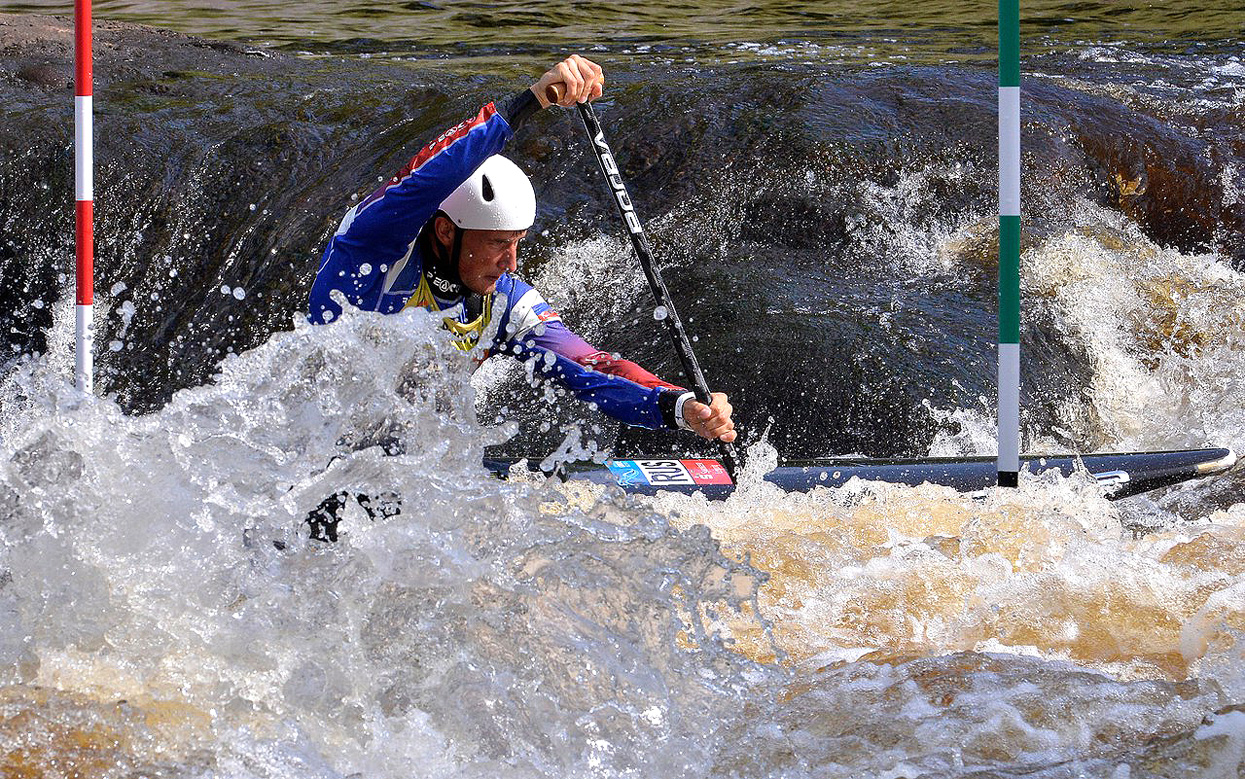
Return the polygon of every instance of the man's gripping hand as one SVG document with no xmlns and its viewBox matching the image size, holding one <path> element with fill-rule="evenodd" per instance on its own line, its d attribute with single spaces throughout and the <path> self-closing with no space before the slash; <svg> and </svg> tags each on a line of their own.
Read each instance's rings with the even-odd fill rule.
<svg viewBox="0 0 1245 779">
<path fill-rule="evenodd" d="M 685 424 L 692 430 L 703 437 L 712 440 L 720 440 L 729 444 L 736 439 L 735 425 L 731 418 L 733 409 L 724 393 L 714 392 L 711 396 L 711 404 L 707 405 L 692 399 L 685 401 L 682 410 L 682 417 Z"/>
<path fill-rule="evenodd" d="M 556 104 L 565 107 L 572 107 L 577 103 L 596 99 L 603 94 L 604 77 L 601 66 L 579 55 L 571 55 L 548 70 L 530 88 L 543 108 L 547 108 L 554 104 L 548 98 L 546 91 L 549 86 L 561 83 L 565 88 Z"/>
</svg>

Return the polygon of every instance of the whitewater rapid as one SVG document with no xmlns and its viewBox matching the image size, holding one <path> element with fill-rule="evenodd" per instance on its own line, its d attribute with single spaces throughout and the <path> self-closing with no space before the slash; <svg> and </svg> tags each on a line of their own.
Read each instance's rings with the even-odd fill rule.
<svg viewBox="0 0 1245 779">
<path fill-rule="evenodd" d="M 1089 478 L 1024 478 L 1019 489 L 965 495 L 942 488 L 862 483 L 787 495 L 760 478 L 782 454 L 994 454 L 995 76 L 976 16 L 934 33 L 951 6 L 894 11 L 905 41 L 856 29 L 841 46 L 827 41 L 812 17 L 734 42 L 697 30 L 690 41 L 606 41 L 612 94 L 599 105 L 712 383 L 731 388 L 749 447 L 749 466 L 733 498 L 638 497 L 584 484 L 491 478 L 480 464 L 487 447 L 563 441 L 562 450 L 600 458 L 629 433 L 499 360 L 480 367 L 447 344 L 434 316 L 351 314 L 324 328 L 300 317 L 318 251 L 345 207 L 466 111 L 511 92 L 536 62 L 581 33 L 577 28 L 493 26 L 496 48 L 463 59 L 460 42 L 482 29 L 464 4 L 441 49 L 384 39 L 415 6 L 347 15 L 363 36 L 304 59 L 114 25 L 100 30 L 101 175 L 98 398 L 73 390 L 68 159 L 61 144 L 66 111 L 46 52 L 69 50 L 66 24 L 5 17 L 18 57 L 0 64 L 10 112 L 4 171 L 4 371 L 0 381 L 0 776 L 388 778 L 749 777 L 1232 779 L 1245 773 L 1245 502 L 1241 472 L 1112 503 Z M 1051 7 L 1026 63 L 1023 438 L 1027 452 L 1222 446 L 1245 452 L 1245 276 L 1241 274 L 1240 43 L 1096 42 L 1120 17 L 1091 17 L 1061 39 L 1062 11 Z M 574 122 L 548 115 L 512 149 L 541 186 L 541 221 L 525 248 L 522 271 L 585 336 L 676 379 L 641 278 L 596 186 Z M 401 513 L 375 521 L 348 499 L 336 544 L 309 539 L 306 514 L 338 493 L 400 500 Z M 1133 16 L 1135 28 L 1183 42 L 1208 16 L 1169 9 Z M 664 454 L 689 438 L 622 440 Z M 298 50 L 315 42 L 289 31 L 278 42 Z M 1219 13 L 1214 30 L 1239 30 L 1230 13 Z M 305 8 L 273 4 L 302 25 Z"/>
<path fill-rule="evenodd" d="M 1089 479 L 1027 479 L 1020 489 L 973 497 L 941 488 L 862 484 L 789 496 L 759 479 L 774 451 L 758 444 L 738 493 L 723 504 L 683 495 L 644 499 L 590 486 L 489 478 L 480 464 L 484 446 L 509 434 L 475 422 L 471 360 L 448 346 L 430 315 L 406 312 L 388 317 L 357 313 L 323 329 L 296 323 L 255 350 L 227 358 L 213 383 L 179 393 L 160 412 L 127 417 L 109 399 L 82 396 L 68 384 L 65 354 L 28 359 L 5 381 L 0 486 L 6 498 L 0 523 L 0 733 L 10 774 L 222 776 L 813 776 L 1038 775 L 1160 776 L 1143 767 L 1168 761 L 1204 776 L 1232 776 L 1244 749 L 1245 503 L 1189 522 L 1145 500 L 1109 503 Z M 310 540 L 302 518 L 328 494 L 382 491 L 401 496 L 402 514 L 376 522 L 351 503 L 336 545 Z"/>
</svg>

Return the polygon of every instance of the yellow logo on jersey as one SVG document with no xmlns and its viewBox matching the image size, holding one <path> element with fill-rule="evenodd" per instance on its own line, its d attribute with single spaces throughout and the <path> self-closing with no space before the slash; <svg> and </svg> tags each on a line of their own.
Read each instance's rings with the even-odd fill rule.
<svg viewBox="0 0 1245 779">
<path fill-rule="evenodd" d="M 492 294 L 485 295 L 481 315 L 472 321 L 464 323 L 448 316 L 443 318 L 443 326 L 451 333 L 454 345 L 461 351 L 469 351 L 476 346 L 484 330 L 491 320 L 492 308 Z M 418 307 L 434 311 L 441 310 L 427 282 L 427 277 L 421 274 L 419 284 L 416 290 L 408 300 L 403 308 Z"/>
</svg>

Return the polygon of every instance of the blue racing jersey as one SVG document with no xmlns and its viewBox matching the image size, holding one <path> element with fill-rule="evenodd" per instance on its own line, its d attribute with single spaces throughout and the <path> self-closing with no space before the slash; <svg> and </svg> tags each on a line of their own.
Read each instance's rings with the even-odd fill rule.
<svg viewBox="0 0 1245 779">
<path fill-rule="evenodd" d="M 554 379 L 578 397 L 623 423 L 652 428 L 682 427 L 682 406 L 693 394 L 664 381 L 630 361 L 616 358 L 590 345 L 564 325 L 560 317 L 534 288 L 512 274 L 502 274 L 492 295 L 477 296 L 431 271 L 436 261 L 429 225 L 441 203 L 489 157 L 501 151 L 517 126 L 535 111 L 535 97 L 526 89 L 499 112 L 491 102 L 471 118 L 447 130 L 420 151 L 399 173 L 348 211 L 326 247 L 310 294 L 309 319 L 316 324 L 332 321 L 342 313 L 331 293 L 337 292 L 357 308 L 389 314 L 413 305 L 440 312 L 457 345 L 464 350 L 482 348 L 484 355 L 501 352 L 526 360 L 538 374 Z"/>
</svg>

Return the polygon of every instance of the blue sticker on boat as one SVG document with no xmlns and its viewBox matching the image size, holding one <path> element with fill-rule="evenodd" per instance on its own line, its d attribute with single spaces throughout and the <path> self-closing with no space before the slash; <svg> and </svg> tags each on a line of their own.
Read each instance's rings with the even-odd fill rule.
<svg viewBox="0 0 1245 779">
<path fill-rule="evenodd" d="M 616 476 L 619 485 L 626 487 L 637 485 L 648 484 L 648 480 L 638 465 L 634 461 L 626 460 L 611 460 L 607 462 L 608 469 Z"/>
</svg>

